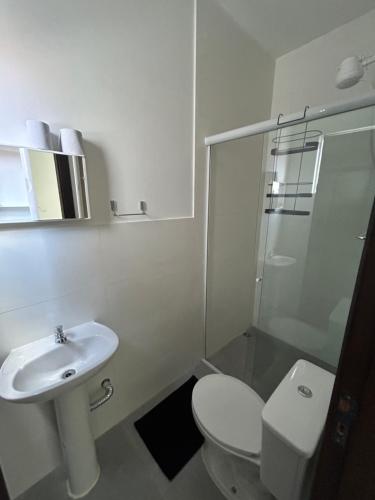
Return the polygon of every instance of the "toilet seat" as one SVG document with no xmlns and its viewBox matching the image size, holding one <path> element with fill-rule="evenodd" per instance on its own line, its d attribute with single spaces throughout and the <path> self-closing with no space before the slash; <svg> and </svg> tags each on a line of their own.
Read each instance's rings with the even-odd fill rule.
<svg viewBox="0 0 375 500">
<path fill-rule="evenodd" d="M 193 413 L 199 427 L 215 442 L 229 451 L 241 456 L 256 458 L 260 456 L 262 427 L 261 413 L 265 403 L 248 385 L 233 377 L 222 374 L 212 374 L 201 378 L 194 387 L 192 397 L 192 403 Z"/>
</svg>

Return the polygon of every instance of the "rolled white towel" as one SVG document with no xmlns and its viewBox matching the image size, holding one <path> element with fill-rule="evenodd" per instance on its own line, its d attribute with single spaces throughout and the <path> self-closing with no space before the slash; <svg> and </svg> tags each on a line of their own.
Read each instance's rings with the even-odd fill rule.
<svg viewBox="0 0 375 500">
<path fill-rule="evenodd" d="M 82 144 L 83 140 L 82 139 L 82 134 L 79 130 L 67 128 L 60 129 L 60 145 L 62 152 L 72 155 L 84 155 L 83 145 Z"/>
<path fill-rule="evenodd" d="M 50 129 L 48 124 L 44 122 L 36 120 L 27 120 L 26 123 L 27 134 L 30 147 L 38 149 L 49 150 L 51 149 L 51 138 Z"/>
</svg>

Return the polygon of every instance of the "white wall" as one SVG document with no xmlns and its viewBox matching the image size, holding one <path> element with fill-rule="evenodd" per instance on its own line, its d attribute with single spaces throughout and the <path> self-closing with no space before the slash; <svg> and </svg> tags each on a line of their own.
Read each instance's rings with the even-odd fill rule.
<svg viewBox="0 0 375 500">
<path fill-rule="evenodd" d="M 254 294 L 257 211 L 260 177 L 262 165 L 262 137 L 212 147 L 212 172 L 210 224 L 209 238 L 206 354 L 210 356 L 233 338 L 244 332 L 250 324 Z M 197 189 L 204 189 L 205 183 L 200 181 L 206 172 L 206 149 L 201 140 L 205 136 L 269 118 L 272 89 L 274 61 L 248 34 L 241 29 L 214 0 L 200 0 L 198 4 L 197 47 L 197 99 L 196 134 L 197 142 L 196 155 Z M 204 200 L 204 194 L 198 191 L 197 200 Z"/>
<path fill-rule="evenodd" d="M 63 323 L 66 328 L 95 318 L 113 328 L 120 336 L 120 347 L 112 362 L 90 383 L 89 391 L 94 394 L 103 378 L 109 376 L 115 385 L 115 394 L 111 401 L 92 415 L 93 430 L 97 437 L 189 369 L 203 354 L 203 343 L 201 317 L 201 277 L 197 270 L 193 220 L 186 220 L 107 225 L 90 228 L 77 227 L 46 229 L 34 228 L 1 232 L 1 294 L 0 335 L 2 360 L 10 349 L 51 333 L 55 324 Z M 51 405 L 18 405 L 0 402 L 0 444 L 2 465 L 13 497 L 54 468 L 60 459 L 55 423 Z"/>
<path fill-rule="evenodd" d="M 47 4 L 41 0 L 34 2 L 3 0 L 0 24 L 3 42 L 0 49 L 2 78 L 1 87 L 3 97 L 0 121 L 1 142 L 25 142 L 21 133 L 25 118 L 41 119 L 51 123 L 56 132 L 61 126 L 82 129 L 85 137 L 90 169 L 95 172 L 96 183 L 93 187 L 100 191 L 100 198 L 96 200 L 96 215 L 107 212 L 110 197 L 118 200 L 120 210 L 131 211 L 138 207 L 139 200 L 146 200 L 151 218 L 183 217 L 192 215 L 192 189 L 193 39 L 193 1 L 171 0 L 151 2 L 146 0 L 122 2 L 115 0 L 104 3 L 97 0 L 66 1 L 52 0 Z"/>
<path fill-rule="evenodd" d="M 52 333 L 54 325 L 61 323 L 67 328 L 92 319 L 100 320 L 114 329 L 120 337 L 120 348 L 113 360 L 89 386 L 93 396 L 103 378 L 109 376 L 116 387 L 112 401 L 92 414 L 94 434 L 98 436 L 184 373 L 203 355 L 201 239 L 200 227 L 192 217 L 193 148 L 194 2 L 182 0 L 102 2 L 98 0 L 15 2 L 3 0 L 0 24 L 2 39 L 0 51 L 0 143 L 25 143 L 23 129 L 26 118 L 49 121 L 55 133 L 62 126 L 80 128 L 84 133 L 90 190 L 94 218 L 92 223 L 0 228 L 0 356 L 2 361 L 10 349 Z M 59 464 L 60 454 L 52 405 L 14 405 L 1 401 L 0 406 L 0 449 L 1 463 L 12 497 L 16 496 Z M 120 210 L 135 210 L 141 198 L 147 201 L 151 218 L 170 218 L 175 220 L 118 223 L 110 224 L 109 201 L 112 197 L 118 200 Z"/>
<path fill-rule="evenodd" d="M 285 114 L 296 111 L 303 110 L 305 105 L 316 106 L 355 98 L 371 91 L 371 81 L 375 81 L 375 76 L 373 68 L 368 74 L 364 80 L 351 89 L 340 90 L 335 87 L 335 80 L 337 68 L 344 58 L 353 55 L 372 55 L 375 51 L 375 9 L 366 14 L 344 25 L 281 57 L 276 60 L 275 75 L 272 108 L 272 116 L 276 116 L 281 112 Z"/>
<path fill-rule="evenodd" d="M 10 349 L 51 333 L 54 326 L 61 323 L 67 328 L 94 318 L 112 327 L 120 336 L 120 347 L 112 362 L 89 384 L 89 391 L 94 397 L 102 378 L 109 376 L 115 385 L 115 394 L 109 403 L 91 415 L 95 436 L 100 435 L 193 366 L 204 353 L 203 320 L 203 289 L 205 158 L 204 135 L 264 118 L 270 102 L 270 90 L 263 93 L 263 79 L 250 79 L 249 68 L 259 64 L 268 76 L 266 88 L 271 88 L 272 64 L 268 58 L 263 69 L 263 54 L 216 5 L 215 0 L 199 0 L 197 80 L 194 71 L 194 0 L 176 0 L 111 0 L 105 3 L 95 0 L 35 2 L 4 0 L 1 20 L 0 83 L 0 143 L 24 143 L 23 125 L 27 117 L 49 121 L 54 132 L 69 125 L 84 132 L 93 216 L 91 223 L 1 228 L 0 238 L 0 358 L 4 358 Z M 0 461 L 13 498 L 55 467 L 61 461 L 52 404 L 16 405 L 0 401 Z M 110 223 L 109 201 L 117 198 L 120 210 L 134 210 L 141 199 L 147 200 L 150 217 L 144 222 Z M 196 169 L 193 177 L 194 86 L 196 82 Z M 195 217 L 191 218 L 193 193 L 195 197 Z"/>
</svg>

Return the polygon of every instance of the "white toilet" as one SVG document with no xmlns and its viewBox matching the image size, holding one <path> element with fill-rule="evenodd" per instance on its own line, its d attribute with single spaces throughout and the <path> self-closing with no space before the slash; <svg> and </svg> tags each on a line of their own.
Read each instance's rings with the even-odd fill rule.
<svg viewBox="0 0 375 500">
<path fill-rule="evenodd" d="M 334 375 L 304 360 L 299 360 L 288 373 L 276 389 L 266 404 L 248 385 L 233 377 L 222 374 L 207 375 L 199 380 L 194 388 L 192 396 L 192 406 L 194 418 L 205 439 L 202 449 L 203 460 L 210 476 L 226 498 L 241 500 L 306 500 L 307 495 L 318 444 L 325 422 L 334 381 Z"/>
</svg>

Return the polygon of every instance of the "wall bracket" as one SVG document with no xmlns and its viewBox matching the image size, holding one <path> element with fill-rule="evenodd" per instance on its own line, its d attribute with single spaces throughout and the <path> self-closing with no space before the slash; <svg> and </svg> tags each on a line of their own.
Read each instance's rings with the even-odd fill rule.
<svg viewBox="0 0 375 500">
<path fill-rule="evenodd" d="M 145 201 L 140 201 L 139 204 L 140 211 L 139 212 L 127 213 L 118 213 L 118 204 L 116 200 L 110 200 L 110 204 L 111 210 L 112 212 L 115 217 L 136 216 L 141 215 L 146 215 L 147 205 Z"/>
</svg>

